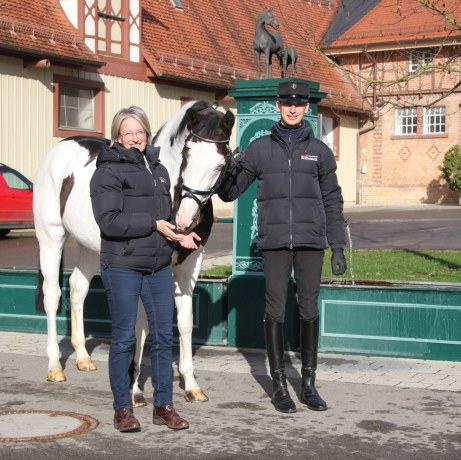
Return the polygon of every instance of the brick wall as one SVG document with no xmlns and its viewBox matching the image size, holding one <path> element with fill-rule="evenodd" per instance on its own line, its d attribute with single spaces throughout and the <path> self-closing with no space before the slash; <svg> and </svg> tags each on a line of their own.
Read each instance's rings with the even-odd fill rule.
<svg viewBox="0 0 461 460">
<path fill-rule="evenodd" d="M 460 93 L 455 93 L 435 103 L 435 106 L 444 106 L 446 110 L 446 133 L 435 135 L 423 135 L 424 108 L 441 97 L 443 88 L 452 88 L 460 78 L 460 74 L 455 72 L 442 75 L 435 72 L 425 72 L 412 80 L 376 89 L 375 99 L 385 102 L 379 106 L 379 117 L 374 129 L 360 136 L 358 149 L 360 153 L 359 164 L 361 168 L 366 167 L 366 173 L 359 174 L 358 183 L 360 204 L 409 204 L 432 203 L 458 203 L 458 194 L 449 190 L 442 181 L 439 167 L 443 161 L 445 152 L 455 144 L 461 144 L 461 122 Z M 376 53 L 377 77 L 389 80 L 406 72 L 408 61 L 403 53 Z M 418 123 L 418 133 L 414 135 L 395 135 L 396 109 L 406 102 L 417 106 Z M 364 77 L 370 78 L 372 74 L 372 66 L 364 58 L 358 59 L 356 55 L 343 56 L 341 65 Z M 356 78 L 355 81 L 361 91 L 373 99 L 372 87 L 364 85 L 364 80 Z"/>
<path fill-rule="evenodd" d="M 445 152 L 454 145 L 461 142 L 461 114 L 459 106 L 459 95 L 449 96 L 444 100 L 447 116 L 445 135 L 435 136 L 418 135 L 414 136 L 395 136 L 395 108 L 391 107 L 381 113 L 375 129 L 362 136 L 359 141 L 359 149 L 362 153 L 361 166 L 366 165 L 366 174 L 361 177 L 361 204 L 408 204 L 431 203 L 458 203 L 458 194 L 447 189 L 441 179 L 439 167 L 443 161 Z"/>
</svg>

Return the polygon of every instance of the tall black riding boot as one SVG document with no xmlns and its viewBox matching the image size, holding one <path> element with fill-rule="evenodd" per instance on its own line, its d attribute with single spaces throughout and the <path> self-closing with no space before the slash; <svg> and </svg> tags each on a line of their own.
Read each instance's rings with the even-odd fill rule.
<svg viewBox="0 0 461 460">
<path fill-rule="evenodd" d="M 264 324 L 266 348 L 268 357 L 274 392 L 272 396 L 272 402 L 276 410 L 285 413 L 292 413 L 296 412 L 296 407 L 288 392 L 284 364 L 283 324 L 275 321 L 266 314 Z"/>
<path fill-rule="evenodd" d="M 302 389 L 301 400 L 306 404 L 309 409 L 317 411 L 323 411 L 327 409 L 327 404 L 319 395 L 315 387 L 315 380 L 316 376 L 318 347 L 319 325 L 319 317 L 314 320 L 300 320 L 300 346 L 302 365 L 301 373 L 302 375 Z"/>
</svg>

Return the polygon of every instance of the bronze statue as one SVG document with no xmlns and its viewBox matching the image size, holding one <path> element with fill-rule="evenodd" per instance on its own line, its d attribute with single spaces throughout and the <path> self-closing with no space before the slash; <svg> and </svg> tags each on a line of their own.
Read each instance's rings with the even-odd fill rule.
<svg viewBox="0 0 461 460">
<path fill-rule="evenodd" d="M 272 8 L 270 8 L 259 15 L 257 22 L 255 34 L 253 43 L 257 62 L 257 73 L 258 79 L 261 79 L 260 62 L 261 53 L 265 53 L 266 71 L 266 78 L 272 78 L 272 55 L 275 54 L 278 58 L 282 69 L 283 61 L 281 58 L 284 49 L 283 40 L 280 34 L 276 32 L 266 30 L 266 24 L 274 28 L 274 29 L 278 29 L 279 25 L 272 12 Z"/>
<path fill-rule="evenodd" d="M 296 66 L 298 55 L 296 49 L 292 46 L 287 46 L 284 50 L 282 59 L 283 59 L 282 79 L 283 78 L 288 76 L 287 73 L 288 66 L 291 64 L 292 68 L 292 76 L 296 75 L 297 74 L 297 70 Z"/>
</svg>

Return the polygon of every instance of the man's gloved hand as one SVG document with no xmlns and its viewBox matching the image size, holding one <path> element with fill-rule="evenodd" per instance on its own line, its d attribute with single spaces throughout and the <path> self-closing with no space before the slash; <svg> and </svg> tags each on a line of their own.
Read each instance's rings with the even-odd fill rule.
<svg viewBox="0 0 461 460">
<path fill-rule="evenodd" d="M 237 147 L 231 154 L 230 164 L 229 165 L 228 172 L 232 171 L 236 166 L 239 161 L 243 158 L 245 154 L 244 150 L 239 147 Z"/>
<path fill-rule="evenodd" d="M 344 250 L 341 248 L 335 248 L 333 249 L 332 250 L 331 265 L 332 273 L 335 275 L 340 275 L 344 274 L 347 268 L 347 265 L 346 260 L 344 254 Z"/>
<path fill-rule="evenodd" d="M 216 192 L 221 199 L 225 201 L 229 201 L 227 198 L 228 190 L 233 184 L 232 176 L 235 169 L 244 155 L 244 151 L 238 146 L 234 151 L 230 153 L 229 162 L 223 176 L 221 177 L 220 182 L 217 188 Z"/>
</svg>

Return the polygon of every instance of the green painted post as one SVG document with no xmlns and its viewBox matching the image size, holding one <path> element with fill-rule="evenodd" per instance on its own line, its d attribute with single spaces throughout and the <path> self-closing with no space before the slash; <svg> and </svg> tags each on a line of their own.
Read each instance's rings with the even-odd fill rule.
<svg viewBox="0 0 461 460">
<path fill-rule="evenodd" d="M 228 343 L 232 346 L 255 347 L 264 347 L 264 339 L 262 326 L 264 307 L 264 279 L 261 254 L 258 249 L 256 192 L 257 186 L 256 181 L 234 204 L 233 258 L 232 271 L 228 288 Z M 273 123 L 280 118 L 275 105 L 277 89 L 281 79 L 268 79 L 253 81 L 235 81 L 235 90 L 229 92 L 237 101 L 237 145 L 245 149 L 251 141 L 269 133 Z M 327 95 L 319 91 L 320 83 L 288 77 L 283 81 L 306 82 L 310 85 L 310 109 L 305 119 L 310 125 L 315 136 L 317 136 L 319 127 L 318 118 L 318 102 Z M 293 284 L 290 283 L 285 324 L 286 348 L 296 348 L 298 339 L 297 329 L 298 324 L 293 293 Z"/>
</svg>

